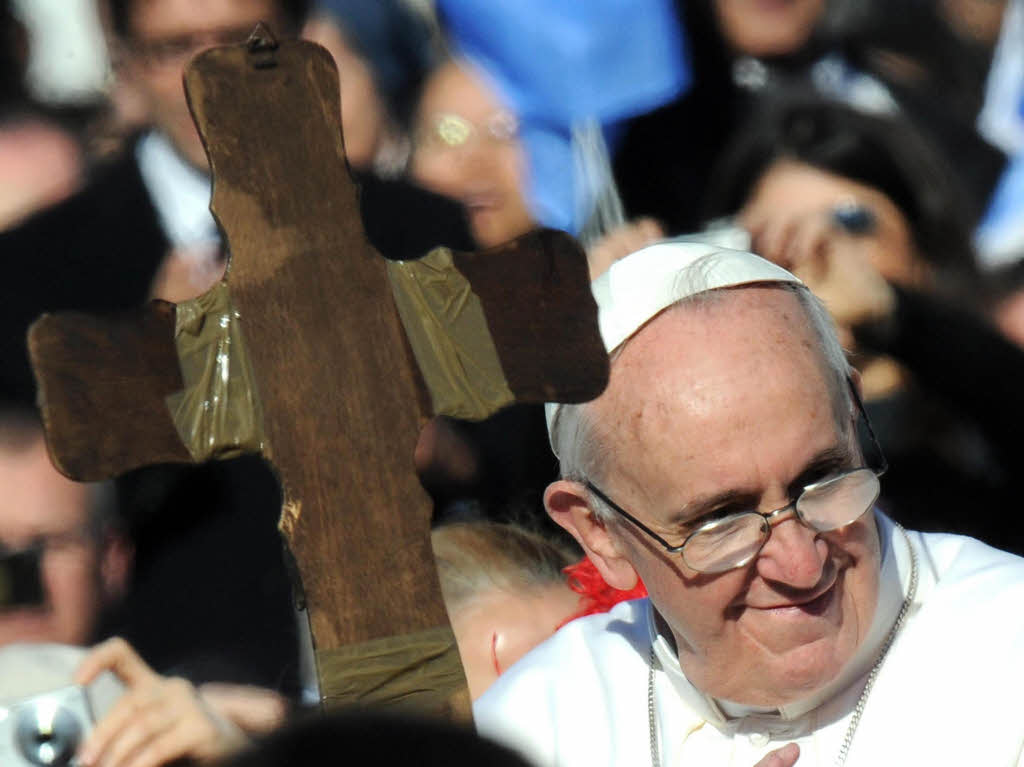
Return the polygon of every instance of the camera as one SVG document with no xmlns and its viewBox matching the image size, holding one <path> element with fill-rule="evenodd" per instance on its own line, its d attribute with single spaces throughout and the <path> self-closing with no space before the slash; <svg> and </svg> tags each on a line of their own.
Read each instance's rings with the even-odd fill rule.
<svg viewBox="0 0 1024 767">
<path fill-rule="evenodd" d="M 46 602 L 41 576 L 41 551 L 37 546 L 26 550 L 0 553 L 0 610 L 39 606 Z"/>
<path fill-rule="evenodd" d="M 106 713 L 123 691 L 120 683 L 107 671 L 86 688 L 71 682 L 73 672 L 86 652 L 82 649 L 58 645 L 36 644 L 10 645 L 0 650 L 0 764 L 4 767 L 30 767 L 36 765 L 59 767 L 77 765 L 76 751 L 98 719 Z"/>
<path fill-rule="evenodd" d="M 92 728 L 94 721 L 91 705 L 85 690 L 76 684 L 41 694 L 20 702 L 6 709 L 0 724 L 0 765 L 73 765 L 75 754 L 84 737 Z"/>
</svg>

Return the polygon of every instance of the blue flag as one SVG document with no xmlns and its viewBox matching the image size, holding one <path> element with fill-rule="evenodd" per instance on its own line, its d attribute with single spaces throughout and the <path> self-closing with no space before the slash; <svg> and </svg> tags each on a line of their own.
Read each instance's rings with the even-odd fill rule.
<svg viewBox="0 0 1024 767">
<path fill-rule="evenodd" d="M 438 6 L 456 52 L 480 67 L 506 106 L 516 113 L 529 165 L 526 195 L 534 215 L 542 224 L 577 233 L 585 222 L 579 219 L 579 190 L 574 187 L 572 136 L 573 126 L 592 119 L 603 127 L 607 142 L 613 146 L 617 127 L 628 118 L 653 110 L 677 97 L 689 87 L 692 77 L 685 38 L 671 0 L 438 0 Z"/>
</svg>

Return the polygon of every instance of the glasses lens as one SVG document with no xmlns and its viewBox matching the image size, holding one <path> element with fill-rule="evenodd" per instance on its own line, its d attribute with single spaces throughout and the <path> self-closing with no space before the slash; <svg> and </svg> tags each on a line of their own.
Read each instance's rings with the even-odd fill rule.
<svg viewBox="0 0 1024 767">
<path fill-rule="evenodd" d="M 748 561 L 757 554 L 763 544 L 768 528 L 768 523 L 761 515 L 754 513 L 738 515 L 710 523 L 700 528 L 689 537 L 683 550 L 684 559 L 689 568 L 706 573 L 724 572 Z"/>
<path fill-rule="evenodd" d="M 501 110 L 490 117 L 487 121 L 487 129 L 491 137 L 499 141 L 508 141 L 516 137 L 518 130 L 518 121 L 515 115 L 505 110 Z"/>
<path fill-rule="evenodd" d="M 440 140 L 442 145 L 448 147 L 460 147 L 466 144 L 470 139 L 474 129 L 472 123 L 457 114 L 443 114 L 438 117 L 435 124 L 436 132 L 436 138 Z"/>
<path fill-rule="evenodd" d="M 878 498 L 880 487 L 878 478 L 872 470 L 865 468 L 850 472 L 807 489 L 798 499 L 796 505 L 798 510 L 807 524 L 820 531 L 832 530 L 853 522 L 865 513 Z"/>
</svg>

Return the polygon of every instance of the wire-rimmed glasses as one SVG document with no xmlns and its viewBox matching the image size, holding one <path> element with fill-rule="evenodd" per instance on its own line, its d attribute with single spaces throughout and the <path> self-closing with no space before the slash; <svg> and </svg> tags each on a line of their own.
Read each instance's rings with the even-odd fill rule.
<svg viewBox="0 0 1024 767">
<path fill-rule="evenodd" d="M 859 467 L 805 486 L 796 499 L 785 506 L 766 513 L 755 510 L 743 511 L 706 522 L 689 533 L 681 544 L 673 545 L 625 510 L 589 480 L 585 482 L 588 489 L 611 508 L 664 547 L 668 553 L 681 555 L 686 565 L 693 570 L 711 574 L 724 572 L 747 564 L 755 558 L 770 538 L 773 526 L 782 520 L 787 512 L 791 512 L 802 524 L 820 533 L 838 529 L 854 522 L 872 508 L 880 492 L 879 478 L 888 467 L 855 387 L 850 381 L 850 389 L 869 436 L 881 459 L 880 468 Z"/>
</svg>

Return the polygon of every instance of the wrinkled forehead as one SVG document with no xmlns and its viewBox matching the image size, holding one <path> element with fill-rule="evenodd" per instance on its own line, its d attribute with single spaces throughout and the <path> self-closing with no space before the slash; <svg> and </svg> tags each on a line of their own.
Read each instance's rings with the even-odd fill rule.
<svg viewBox="0 0 1024 767">
<path fill-rule="evenodd" d="M 805 407 L 834 410 L 834 388 L 819 343 L 795 294 L 777 286 L 745 286 L 712 291 L 680 302 L 659 313 L 616 350 L 611 363 L 611 374 L 607 390 L 589 407 L 592 424 L 608 447 L 631 445 L 641 449 L 666 425 L 713 423 L 726 417 L 742 418 L 747 411 L 753 419 L 764 401 L 800 401 Z"/>
<path fill-rule="evenodd" d="M 718 246 L 712 243 L 679 238 L 648 246 L 616 262 L 593 282 L 591 288 L 598 307 L 598 326 L 606 349 L 614 360 L 621 356 L 621 348 L 669 308 L 684 300 L 696 304 L 717 300 L 713 293 L 722 289 L 768 284 L 803 285 L 795 276 L 778 266 L 751 253 Z M 558 454 L 563 433 L 560 417 L 563 405 L 550 402 L 545 409 L 554 451 Z"/>
<path fill-rule="evenodd" d="M 628 383 L 642 386 L 646 383 L 656 385 L 657 381 L 622 381 L 626 371 L 639 367 L 652 370 L 675 367 L 681 376 L 699 379 L 711 369 L 726 368 L 740 372 L 764 357 L 774 356 L 780 364 L 788 355 L 813 356 L 818 351 L 814 335 L 797 297 L 791 291 L 776 285 L 751 285 L 711 290 L 680 300 L 656 314 L 610 354 L 611 378 L 609 389 Z"/>
</svg>

